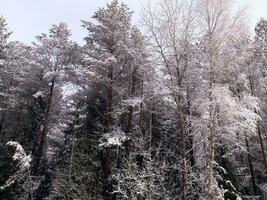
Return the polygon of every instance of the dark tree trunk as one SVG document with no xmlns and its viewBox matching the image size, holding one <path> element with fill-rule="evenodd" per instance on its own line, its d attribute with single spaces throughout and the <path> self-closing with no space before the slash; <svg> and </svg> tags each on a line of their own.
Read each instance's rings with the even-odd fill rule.
<svg viewBox="0 0 267 200">
<path fill-rule="evenodd" d="M 265 152 L 264 147 L 262 136 L 260 127 L 260 123 L 258 121 L 257 127 L 258 131 L 258 135 L 260 142 L 262 155 L 263 157 L 263 163 L 265 167 L 265 170 L 267 170 L 267 165 Z M 253 77 L 249 76 L 249 80 L 251 92 L 251 95 L 255 96 L 254 91 L 255 86 L 254 83 Z M 256 111 L 255 111 L 256 113 L 258 112 Z"/>
<path fill-rule="evenodd" d="M 5 117 L 5 112 L 4 112 L 1 118 L 0 123 L 0 135 L 2 132 L 4 127 Z"/>
<path fill-rule="evenodd" d="M 104 152 L 103 161 L 103 176 L 104 174 L 103 181 L 103 195 L 105 200 L 108 200 L 112 198 L 112 195 L 108 192 L 112 190 L 112 186 L 109 180 L 110 172 L 110 165 L 111 153 L 111 149 L 108 147 L 106 147 Z M 112 128 L 113 122 L 112 112 L 113 110 L 113 71 L 112 66 L 111 66 L 108 73 L 109 83 L 107 93 L 107 116 L 106 114 L 107 122 L 107 132 L 110 132 Z"/>
<path fill-rule="evenodd" d="M 132 127 L 133 113 L 133 108 L 134 110 L 133 106 L 129 106 L 128 113 L 128 122 L 126 132 L 129 133 L 132 131 Z M 134 70 L 132 75 L 131 88 L 130 96 L 133 97 L 135 95 L 136 79 L 136 74 L 135 76 L 136 70 Z"/>
<path fill-rule="evenodd" d="M 187 121 L 188 127 L 188 137 L 189 139 L 190 159 L 191 166 L 192 168 L 195 164 L 194 154 L 193 141 L 193 136 L 191 135 L 192 131 L 191 116 L 191 102 L 189 96 L 188 85 L 187 88 L 187 106 L 189 118 L 188 123 Z"/>
<path fill-rule="evenodd" d="M 178 125 L 180 129 L 180 137 L 181 141 L 180 142 L 181 148 L 182 164 L 181 179 L 182 183 L 181 188 L 181 193 L 182 191 L 181 198 L 183 200 L 187 200 L 187 186 L 188 188 L 187 181 L 187 167 L 186 144 L 186 135 L 185 122 L 184 111 L 182 107 L 182 100 L 180 95 L 176 101 L 177 105 L 177 110 L 179 114 L 179 120 Z"/>
<path fill-rule="evenodd" d="M 247 155 L 249 167 L 251 176 L 252 184 L 252 192 L 253 194 L 251 195 L 256 195 L 257 191 L 256 190 L 256 184 L 254 172 L 252 161 L 250 151 L 250 147 L 248 139 L 246 137 L 246 145 L 248 154 Z"/>
<path fill-rule="evenodd" d="M 109 82 L 110 80 L 109 84 L 108 89 L 107 93 L 108 91 L 107 101 L 108 99 L 107 115 L 107 131 L 110 131 L 111 128 L 113 123 L 112 113 L 113 109 L 113 79 L 112 81 L 113 77 L 113 71 L 114 70 L 110 69 L 108 77 L 109 77 Z"/>
<path fill-rule="evenodd" d="M 139 123 L 139 126 L 142 131 L 142 127 L 143 113 L 143 102 L 141 102 L 140 107 Z M 141 98 L 143 99 L 143 82 L 142 80 L 141 94 Z"/>
<path fill-rule="evenodd" d="M 187 164 L 186 157 L 186 140 L 185 136 L 186 137 L 184 133 L 185 133 L 182 129 L 181 134 L 181 145 L 182 153 L 181 151 L 183 161 L 182 164 L 182 200 L 187 200 L 187 166 L 186 162 Z"/>
<path fill-rule="evenodd" d="M 38 171 L 41 159 L 43 154 L 43 150 L 45 146 L 46 142 L 47 134 L 49 123 L 50 114 L 52 102 L 52 99 L 54 90 L 55 80 L 53 79 L 51 83 L 50 92 L 49 91 L 48 102 L 47 109 L 45 114 L 43 126 L 41 131 L 40 129 L 40 141 L 36 154 L 35 159 L 36 157 L 35 163 L 33 169 L 33 173 L 36 174 L 38 173 Z"/>
<path fill-rule="evenodd" d="M 257 125 L 258 130 L 258 134 L 260 142 L 262 155 L 263 157 L 263 163 L 265 167 L 265 170 L 267 170 L 267 165 L 265 152 L 264 145 L 261 132 L 260 125 L 258 121 L 258 127 Z"/>
</svg>

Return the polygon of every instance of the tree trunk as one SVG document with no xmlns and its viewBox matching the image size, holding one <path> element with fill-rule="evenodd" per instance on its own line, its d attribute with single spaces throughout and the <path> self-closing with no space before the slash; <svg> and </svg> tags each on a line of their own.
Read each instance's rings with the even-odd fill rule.
<svg viewBox="0 0 267 200">
<path fill-rule="evenodd" d="M 212 200 L 213 198 L 212 191 L 213 173 L 213 165 L 215 158 L 215 124 L 216 110 L 214 107 L 214 112 L 211 105 L 210 108 L 210 118 L 209 127 L 210 131 L 209 142 L 209 153 L 208 170 L 208 190 L 207 197 L 208 195 L 208 200 Z M 214 113 L 211 112 L 213 111 Z"/>
<path fill-rule="evenodd" d="M 142 127 L 143 113 L 143 101 L 142 101 L 140 105 L 140 109 L 139 120 L 139 126 L 142 132 Z M 142 80 L 141 94 L 141 99 L 143 100 L 143 86 L 144 84 Z"/>
<path fill-rule="evenodd" d="M 250 147 L 247 137 L 246 140 L 246 145 L 248 154 L 247 155 L 249 167 L 251 176 L 252 184 L 252 192 L 253 194 L 251 195 L 256 195 L 256 184 L 254 172 L 252 161 L 250 151 Z"/>
<path fill-rule="evenodd" d="M 126 133 L 130 133 L 132 130 L 132 125 L 133 111 L 133 106 L 129 106 L 128 113 L 128 121 L 126 131 Z"/>
<path fill-rule="evenodd" d="M 195 164 L 194 153 L 193 140 L 193 136 L 191 134 L 192 130 L 191 117 L 192 117 L 191 110 L 191 102 L 189 98 L 189 90 L 187 85 L 187 106 L 189 118 L 188 123 L 187 121 L 188 127 L 188 132 L 189 142 L 190 156 L 190 160 L 191 166 L 192 168 Z"/>
<path fill-rule="evenodd" d="M 182 181 L 181 190 L 181 200 L 187 200 L 187 185 L 188 187 L 187 178 L 187 166 L 186 147 L 186 137 L 185 120 L 183 111 L 182 106 L 182 99 L 180 95 L 177 97 L 176 98 L 177 109 L 179 116 L 179 118 L 178 125 L 180 129 L 180 135 L 181 139 L 180 143 L 181 147 L 182 165 L 181 179 Z"/>
<path fill-rule="evenodd" d="M 113 106 L 113 79 L 112 81 L 113 77 L 113 71 L 111 68 L 109 71 L 108 79 L 109 78 L 108 95 L 107 99 L 108 99 L 107 116 L 107 131 L 109 132 L 111 129 L 113 122 L 112 114 Z"/>
<path fill-rule="evenodd" d="M 267 165 L 265 151 L 264 149 L 264 145 L 261 132 L 259 121 L 257 126 L 258 132 L 258 134 L 260 142 L 262 155 L 263 157 L 263 163 L 265 167 L 265 170 L 267 170 Z"/>
<path fill-rule="evenodd" d="M 134 109 L 132 105 L 130 105 L 128 111 L 129 115 L 128 113 L 128 122 L 126 132 L 129 133 L 132 131 L 132 125 L 133 113 L 133 109 Z M 131 88 L 130 97 L 133 97 L 135 93 L 136 81 L 136 76 L 135 74 L 136 70 L 134 70 L 132 75 Z"/>
<path fill-rule="evenodd" d="M 1 118 L 0 123 L 0 135 L 2 132 L 4 127 L 5 117 L 5 110 Z"/>
<path fill-rule="evenodd" d="M 209 125 L 208 123 L 209 131 L 209 150 L 208 171 L 208 183 L 207 198 L 208 200 L 212 200 L 213 198 L 212 190 L 213 176 L 213 165 L 215 158 L 215 135 L 216 129 L 215 125 L 216 117 L 216 105 L 213 105 L 213 99 L 212 95 L 213 89 L 213 85 L 215 81 L 214 73 L 214 69 L 215 61 L 214 63 L 215 58 L 216 50 L 214 50 L 214 45 L 212 41 L 213 40 L 213 36 L 211 32 L 209 32 L 209 72 L 208 70 L 209 76 L 209 91 L 208 95 L 209 101 Z"/>
<path fill-rule="evenodd" d="M 109 147 L 106 147 L 105 150 L 103 157 L 103 176 L 104 174 L 103 181 L 103 196 L 105 200 L 109 200 L 111 195 L 109 194 L 110 186 L 109 180 L 110 170 L 110 152 L 111 154 Z"/>
<path fill-rule="evenodd" d="M 76 132 L 76 127 L 78 123 L 78 116 L 77 114 L 78 108 L 76 108 L 75 115 L 75 117 L 73 129 L 72 141 L 71 148 L 70 162 L 69 169 L 69 182 L 71 179 L 73 164 L 74 154 L 75 150 L 75 146 Z"/>
<path fill-rule="evenodd" d="M 265 168 L 266 171 L 267 169 L 267 165 L 265 152 L 264 145 L 263 141 L 260 127 L 260 123 L 258 122 L 257 126 L 258 132 L 257 131 L 259 139 L 260 140 L 261 150 L 263 158 L 263 164 Z M 254 82 L 253 77 L 249 76 L 249 81 L 250 85 L 251 95 L 255 96 L 254 93 Z M 256 110 L 255 112 L 257 112 Z"/>
<path fill-rule="evenodd" d="M 103 187 L 104 199 L 107 200 L 111 199 L 111 196 L 113 196 L 109 194 L 109 191 L 111 186 L 109 182 L 110 169 L 111 149 L 108 147 L 106 147 L 104 153 L 104 155 L 103 160 L 104 158 L 103 167 L 104 176 L 103 179 L 104 179 L 103 183 Z M 107 118 L 107 132 L 110 132 L 112 128 L 113 122 L 112 112 L 113 110 L 113 70 L 111 65 L 108 72 L 109 84 L 107 94 Z"/>
<path fill-rule="evenodd" d="M 186 149 L 186 137 L 185 132 L 184 121 L 185 120 L 181 119 L 181 145 L 182 153 L 181 151 L 183 161 L 182 162 L 182 200 L 187 200 L 187 170 L 187 166 Z M 182 115 L 181 117 L 183 117 Z"/>
<path fill-rule="evenodd" d="M 47 110 L 45 114 L 43 127 L 41 131 L 40 141 L 39 146 L 36 153 L 36 159 L 33 170 L 33 173 L 36 174 L 38 173 L 38 171 L 41 159 L 43 154 L 43 150 L 45 146 L 46 142 L 47 134 L 49 123 L 50 114 L 52 102 L 53 92 L 54 92 L 55 80 L 53 79 L 51 83 L 51 85 L 48 100 Z"/>
</svg>

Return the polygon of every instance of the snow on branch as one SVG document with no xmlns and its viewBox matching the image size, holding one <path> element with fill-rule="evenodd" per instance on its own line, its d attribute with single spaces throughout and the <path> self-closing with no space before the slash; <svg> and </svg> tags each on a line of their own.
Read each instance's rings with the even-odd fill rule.
<svg viewBox="0 0 267 200">
<path fill-rule="evenodd" d="M 109 133 L 105 133 L 101 139 L 100 138 L 100 142 L 99 147 L 111 147 L 122 146 L 124 142 L 125 142 L 130 139 L 125 135 L 125 133 L 118 128 Z"/>
<path fill-rule="evenodd" d="M 44 92 L 40 91 L 39 91 L 34 94 L 32 96 L 37 99 L 40 97 L 44 97 L 45 96 Z"/>
<path fill-rule="evenodd" d="M 123 105 L 126 106 L 132 106 L 133 107 L 138 106 L 143 102 L 142 98 L 136 97 L 132 97 L 134 98 L 129 98 L 123 101 Z"/>
<path fill-rule="evenodd" d="M 16 149 L 14 154 L 12 158 L 13 158 L 14 161 L 18 161 L 18 166 L 20 169 L 20 170 L 24 171 L 29 169 L 30 168 L 30 164 L 32 160 L 31 155 L 26 155 L 26 154 L 23 148 L 18 142 L 10 141 L 6 144 L 9 146 L 15 147 Z"/>
<path fill-rule="evenodd" d="M 29 171 L 31 165 L 30 164 L 32 160 L 31 155 L 27 155 L 25 151 L 21 145 L 17 142 L 13 141 L 9 141 L 6 145 L 16 148 L 15 152 L 12 158 L 13 160 L 18 162 L 17 166 L 19 167 L 19 170 L 12 176 L 8 179 L 4 185 L 0 187 L 0 190 L 3 190 L 8 187 L 15 183 L 18 180 L 23 178 L 25 173 Z"/>
</svg>

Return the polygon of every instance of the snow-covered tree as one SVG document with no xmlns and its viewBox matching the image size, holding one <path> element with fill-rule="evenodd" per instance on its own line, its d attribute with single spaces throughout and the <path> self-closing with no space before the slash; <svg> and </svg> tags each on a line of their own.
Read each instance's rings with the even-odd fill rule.
<svg viewBox="0 0 267 200">
<path fill-rule="evenodd" d="M 133 122 L 133 114 L 136 104 L 140 104 L 140 100 L 137 95 L 137 88 L 141 87 L 142 72 L 138 70 L 145 64 L 145 54 L 141 35 L 137 28 L 131 25 L 131 13 L 128 7 L 124 4 L 114 0 L 104 8 L 100 8 L 94 15 L 93 18 L 97 23 L 83 21 L 83 26 L 88 30 L 88 34 L 85 39 L 86 43 L 84 47 L 85 55 L 85 61 L 88 65 L 87 73 L 95 83 L 100 83 L 105 86 L 107 107 L 105 115 L 106 121 L 106 125 L 104 131 L 103 140 L 107 142 L 100 147 L 104 147 L 103 169 L 104 171 L 104 192 L 107 199 L 109 195 L 108 192 L 112 193 L 112 186 L 110 186 L 110 174 L 112 170 L 113 161 L 112 156 L 114 147 L 125 144 L 121 144 L 121 138 L 129 138 L 126 134 L 132 132 Z M 130 84 L 122 84 L 127 81 Z M 126 113 L 126 120 L 123 119 Z M 119 153 L 117 156 L 122 157 Z M 120 125 L 124 121 L 124 125 Z M 125 143 L 126 139 L 122 141 Z"/>
<path fill-rule="evenodd" d="M 43 121 L 39 131 L 39 141 L 37 141 L 36 151 L 34 151 L 34 169 L 35 173 L 37 173 L 41 159 L 43 155 L 46 142 L 47 136 L 48 131 L 51 126 L 51 117 L 56 105 L 61 97 L 60 91 L 62 91 L 62 87 L 67 81 L 69 71 L 73 70 L 74 64 L 74 60 L 75 50 L 77 45 L 70 40 L 70 31 L 65 23 L 61 23 L 58 25 L 53 25 L 48 34 L 42 34 L 39 36 L 37 36 L 37 43 L 34 43 L 34 58 L 33 62 L 42 70 L 43 74 L 42 79 L 47 80 L 49 91 L 38 91 L 35 95 L 36 99 L 40 97 L 45 99 L 46 105 L 46 110 L 43 117 Z"/>
<path fill-rule="evenodd" d="M 218 146 L 223 144 L 232 145 L 236 145 L 236 143 L 231 143 L 237 138 L 243 137 L 243 143 L 246 138 L 249 138 L 256 133 L 257 123 L 260 118 L 256 113 L 259 107 L 257 99 L 245 92 L 237 96 L 235 91 L 231 90 L 230 80 L 227 80 L 231 67 L 234 67 L 233 62 L 227 53 L 232 48 L 232 44 L 237 42 L 244 33 L 244 29 L 239 28 L 244 24 L 241 10 L 236 14 L 231 14 L 231 3 L 227 1 L 204 1 L 199 1 L 200 27 L 203 32 L 203 38 L 200 43 L 200 47 L 203 54 L 199 58 L 199 66 L 202 66 L 201 83 L 198 83 L 197 92 L 199 94 L 194 103 L 200 115 L 200 116 L 194 124 L 195 137 L 196 141 L 202 140 L 198 147 L 197 158 L 197 162 L 198 166 L 203 173 L 200 173 L 202 182 L 205 186 L 205 192 L 204 199 L 222 199 L 224 195 L 217 197 L 217 193 L 223 189 L 218 184 L 216 180 L 216 161 L 215 157 Z M 250 127 L 250 131 L 246 130 Z M 245 117 L 243 113 L 246 113 Z"/>
</svg>

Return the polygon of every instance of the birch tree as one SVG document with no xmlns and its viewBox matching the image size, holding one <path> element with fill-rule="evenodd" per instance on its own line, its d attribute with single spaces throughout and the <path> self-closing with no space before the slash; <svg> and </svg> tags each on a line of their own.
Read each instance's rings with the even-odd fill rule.
<svg viewBox="0 0 267 200">
<path fill-rule="evenodd" d="M 206 126 L 206 131 L 209 133 L 207 143 L 205 148 L 208 153 L 206 167 L 207 165 L 207 190 L 205 198 L 210 199 L 222 199 L 224 195 L 214 195 L 222 189 L 217 184 L 215 177 L 215 173 L 214 169 L 215 163 L 216 143 L 218 146 L 218 138 L 222 137 L 223 141 L 225 139 L 222 133 L 228 134 L 227 137 L 232 137 L 239 132 L 238 130 L 232 131 L 231 127 L 225 126 L 225 122 L 222 123 L 217 120 L 228 114 L 238 112 L 241 118 L 243 112 L 239 113 L 239 109 L 249 109 L 251 119 L 244 121 L 244 126 L 251 121 L 250 127 L 253 128 L 249 133 L 253 135 L 255 132 L 255 125 L 259 119 L 259 118 L 254 109 L 258 107 L 257 100 L 250 99 L 252 107 L 248 107 L 241 102 L 237 101 L 231 92 L 221 79 L 224 68 L 229 63 L 224 63 L 225 59 L 222 55 L 225 48 L 229 47 L 229 41 L 234 42 L 243 33 L 244 29 L 241 28 L 243 17 L 241 11 L 233 15 L 231 9 L 232 4 L 228 1 L 199 1 L 199 13 L 202 21 L 199 22 L 203 32 L 203 39 L 205 56 L 203 57 L 201 63 L 204 60 L 206 82 L 204 84 L 208 93 L 203 93 L 207 96 L 202 98 L 202 100 L 205 106 L 204 110 L 201 111 L 204 115 Z M 240 121 L 236 118 L 228 118 L 229 122 L 234 124 Z M 247 137 L 251 136 L 244 130 L 243 134 Z M 224 98 L 217 96 L 224 92 Z M 219 131 L 219 126 L 225 130 L 223 132 Z M 228 110 L 227 107 L 232 108 Z"/>
<path fill-rule="evenodd" d="M 185 110 L 187 102 L 185 93 L 187 84 L 185 76 L 190 60 L 191 43 L 194 39 L 194 28 L 195 14 L 194 16 L 196 1 L 192 0 L 186 1 L 159 1 L 157 6 L 153 7 L 151 3 L 145 8 L 143 16 L 143 22 L 147 29 L 151 44 L 152 51 L 155 52 L 161 69 L 166 77 L 166 87 L 169 91 L 169 95 L 172 96 L 174 108 L 178 114 L 177 123 L 177 136 L 179 136 L 181 141 L 180 143 L 181 149 L 180 153 L 182 162 L 181 171 L 180 175 L 182 184 L 181 193 L 181 199 L 186 200 L 188 191 L 188 157 L 186 144 L 188 140 L 188 122 L 186 119 L 187 114 Z"/>
</svg>

